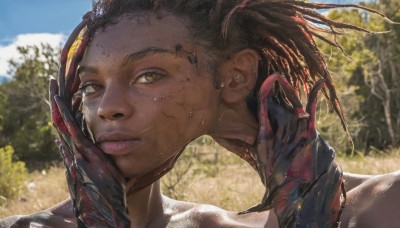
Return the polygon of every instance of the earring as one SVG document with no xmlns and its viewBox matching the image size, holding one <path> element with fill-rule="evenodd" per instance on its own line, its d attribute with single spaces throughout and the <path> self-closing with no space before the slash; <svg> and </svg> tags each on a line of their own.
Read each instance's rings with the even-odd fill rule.
<svg viewBox="0 0 400 228">
<path fill-rule="evenodd" d="M 221 85 L 218 87 L 223 88 L 224 87 L 224 83 L 223 82 L 219 84 Z"/>
<path fill-rule="evenodd" d="M 235 82 L 240 83 L 244 82 L 246 80 L 244 78 L 241 74 L 237 73 L 239 74 L 235 74 L 233 77 Z"/>
</svg>

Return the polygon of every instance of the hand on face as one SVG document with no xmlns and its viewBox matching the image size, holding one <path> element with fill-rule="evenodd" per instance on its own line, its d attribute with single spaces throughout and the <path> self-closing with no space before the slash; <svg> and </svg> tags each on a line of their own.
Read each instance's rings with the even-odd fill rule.
<svg viewBox="0 0 400 228">
<path fill-rule="evenodd" d="M 129 227 L 130 222 L 127 216 L 126 210 L 125 189 L 125 180 L 115 165 L 110 161 L 109 157 L 105 154 L 85 136 L 81 130 L 77 121 L 64 101 L 64 97 L 58 95 L 58 88 L 56 80 L 51 80 L 50 85 L 50 93 L 53 122 L 61 137 L 58 143 L 60 151 L 67 169 L 66 173 L 71 197 L 74 204 L 75 214 L 79 226 L 92 227 L 96 226 L 119 227 Z"/>
</svg>

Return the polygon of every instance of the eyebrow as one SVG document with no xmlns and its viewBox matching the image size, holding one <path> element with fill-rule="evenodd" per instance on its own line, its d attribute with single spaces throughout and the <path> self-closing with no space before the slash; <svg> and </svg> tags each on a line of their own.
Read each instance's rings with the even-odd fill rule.
<svg viewBox="0 0 400 228">
<path fill-rule="evenodd" d="M 143 50 L 133 53 L 129 54 L 124 57 L 121 65 L 122 67 L 134 61 L 141 59 L 145 57 L 149 54 L 153 54 L 166 53 L 173 54 L 175 55 L 176 53 L 171 50 L 160 48 L 154 47 L 150 47 Z"/>
<path fill-rule="evenodd" d="M 80 75 L 80 74 L 85 72 L 90 73 L 98 73 L 98 69 L 94 67 L 91 66 L 79 65 L 77 71 L 79 77 Z"/>
<path fill-rule="evenodd" d="M 132 62 L 141 59 L 145 57 L 149 54 L 154 54 L 167 53 L 175 55 L 180 51 L 184 49 L 181 48 L 176 50 L 177 51 L 172 51 L 172 50 L 155 47 L 150 47 L 140 51 L 129 54 L 124 57 L 122 61 L 121 67 L 123 67 Z M 86 72 L 91 73 L 98 73 L 98 69 L 95 67 L 82 65 L 78 65 L 78 75 L 79 75 Z M 189 54 L 192 54 L 188 56 L 189 61 L 193 64 L 191 58 L 190 60 L 191 55 L 195 55 L 191 53 Z"/>
</svg>

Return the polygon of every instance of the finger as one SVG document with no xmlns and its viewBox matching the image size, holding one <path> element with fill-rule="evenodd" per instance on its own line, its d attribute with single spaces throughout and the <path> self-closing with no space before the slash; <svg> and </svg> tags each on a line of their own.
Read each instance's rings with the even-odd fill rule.
<svg viewBox="0 0 400 228">
<path fill-rule="evenodd" d="M 69 54 L 70 56 L 67 61 L 67 65 L 69 62 L 68 71 L 66 72 L 65 79 L 65 96 L 66 100 L 71 98 L 73 93 L 75 93 L 78 89 L 80 83 L 80 79 L 78 75 L 79 71 L 78 73 L 77 67 L 83 56 L 89 40 L 88 36 L 86 33 L 86 29 L 82 29 L 79 34 L 74 43 L 70 49 L 70 53 Z"/>
<path fill-rule="evenodd" d="M 293 120 L 298 118 L 293 114 L 292 109 L 288 109 L 284 107 L 279 103 L 275 102 L 272 100 L 268 102 L 269 114 L 269 120 L 273 129 L 274 129 L 274 135 L 277 141 L 278 140 L 284 144 L 289 138 L 294 129 L 291 129 Z"/>
<path fill-rule="evenodd" d="M 317 97 L 318 93 L 322 88 L 325 84 L 325 82 L 324 80 L 320 80 L 316 82 L 316 83 L 313 87 L 309 95 L 309 96 L 306 108 L 307 114 L 308 112 L 310 116 L 309 121 L 309 132 L 311 133 L 315 132 L 315 117 L 317 101 Z"/>
<path fill-rule="evenodd" d="M 49 84 L 49 93 L 51 101 L 52 99 L 56 94 L 57 96 L 58 90 L 58 85 L 56 80 L 54 79 L 50 79 Z"/>
<path fill-rule="evenodd" d="M 288 81 L 284 75 L 280 75 L 277 79 L 283 90 L 284 90 L 285 94 L 288 98 L 295 110 L 296 114 L 298 118 L 306 118 L 309 116 L 308 115 L 304 110 L 300 100 L 297 95 L 294 89 Z"/>
<path fill-rule="evenodd" d="M 49 83 L 49 89 L 51 105 L 51 116 L 53 124 L 60 133 L 69 135 L 68 129 L 67 128 L 65 124 L 59 109 L 58 106 L 55 101 L 55 97 L 58 92 L 58 86 L 56 80 L 52 79 L 51 79 Z"/>
<path fill-rule="evenodd" d="M 94 144 L 85 136 L 81 130 L 77 121 L 70 110 L 59 96 L 55 96 L 54 99 L 62 118 L 69 133 L 76 145 L 81 147 L 82 145 L 86 146 L 90 148 L 93 148 Z M 91 153 L 85 156 L 94 155 L 91 151 L 93 150 L 91 150 L 87 152 Z"/>
<path fill-rule="evenodd" d="M 76 120 L 72 115 L 70 110 L 59 96 L 54 96 L 55 103 L 56 103 L 59 110 L 66 126 L 73 140 L 73 147 L 78 147 L 73 149 L 73 151 L 78 161 L 83 160 L 89 163 L 94 164 L 101 164 L 107 171 L 111 173 L 114 178 L 119 181 L 121 180 L 121 175 L 119 171 L 106 154 L 86 137 L 80 129 L 78 124 Z"/>
<path fill-rule="evenodd" d="M 66 176 L 69 189 L 70 192 L 73 199 L 77 198 L 76 197 L 76 189 L 79 184 L 75 162 L 71 152 L 65 146 L 61 144 L 59 148 L 61 156 L 63 157 L 65 168 L 66 166 Z"/>
<path fill-rule="evenodd" d="M 64 162 L 67 167 L 71 167 L 74 163 L 74 159 L 73 155 L 69 149 L 61 143 L 59 146 L 59 150 Z"/>
<path fill-rule="evenodd" d="M 272 89 L 274 83 L 278 80 L 279 74 L 280 73 L 274 73 L 270 75 L 269 75 L 263 83 L 259 90 L 260 92 L 259 97 L 260 95 L 260 104 L 259 111 L 258 115 L 260 123 L 259 137 L 264 140 L 264 139 L 269 137 L 274 134 L 273 133 L 270 121 L 269 122 L 268 111 L 267 98 Z"/>
<path fill-rule="evenodd" d="M 100 153 L 93 153 L 93 147 L 95 146 L 83 133 L 78 126 L 79 126 L 75 118 L 73 117 L 71 112 L 59 96 L 53 96 L 61 117 L 69 135 L 72 137 L 74 144 L 80 148 L 73 151 L 75 152 L 83 151 L 87 152 L 83 154 L 79 153 L 74 153 L 78 156 L 86 161 L 93 162 L 92 160 L 99 161 L 95 159 L 102 154 Z M 83 149 L 83 147 L 87 147 L 92 149 Z"/>
<path fill-rule="evenodd" d="M 61 64 L 59 72 L 59 79 L 58 77 L 59 87 L 61 88 L 59 92 L 59 96 L 64 97 L 65 97 L 65 72 L 66 70 L 68 57 L 71 47 L 74 43 L 82 29 L 86 26 L 89 16 L 83 18 L 82 22 L 75 28 L 67 40 L 61 53 L 61 58 L 60 60 Z"/>
<path fill-rule="evenodd" d="M 74 145 L 72 148 L 75 152 L 71 152 L 69 148 L 61 143 L 60 148 L 67 170 L 67 174 L 68 182 L 70 189 L 74 195 L 79 195 L 83 192 L 76 194 L 76 192 L 80 186 L 83 187 L 87 183 L 91 183 L 98 187 L 107 184 L 107 186 L 113 185 L 114 187 L 110 189 L 106 188 L 99 188 L 100 194 L 110 195 L 110 191 L 121 188 L 120 194 L 124 194 L 124 184 L 125 180 L 121 175 L 117 175 L 118 179 L 115 179 L 115 175 L 106 168 L 101 168 L 104 167 L 104 163 L 96 164 L 95 163 L 96 167 L 89 163 L 85 161 L 82 157 L 80 152 L 76 151 L 76 147 Z M 78 191 L 87 191 L 82 189 Z"/>
<path fill-rule="evenodd" d="M 266 184 L 267 179 L 270 175 L 271 166 L 263 166 L 271 163 L 274 157 L 274 153 L 272 147 L 273 145 L 271 141 L 276 137 L 273 131 L 270 120 L 269 116 L 268 103 L 268 96 L 270 93 L 274 84 L 279 76 L 279 73 L 273 73 L 267 77 L 260 88 L 259 100 L 260 100 L 258 116 L 260 123 L 257 146 L 257 160 L 259 160 L 260 164 L 258 164 L 258 170 L 261 176 L 263 183 Z"/>
<path fill-rule="evenodd" d="M 78 93 L 75 93 L 72 99 L 72 110 L 75 112 L 80 112 L 80 110 L 82 102 L 82 94 L 77 92 Z"/>
<path fill-rule="evenodd" d="M 61 140 L 61 143 L 59 144 L 59 148 L 61 155 L 63 158 L 66 166 L 69 171 L 75 174 L 77 171 L 77 166 L 76 168 L 77 160 L 81 160 L 83 159 L 79 156 L 76 156 L 76 155 L 69 147 L 66 143 L 66 142 Z M 76 182 L 76 178 L 75 176 L 75 180 Z"/>
<path fill-rule="evenodd" d="M 73 139 L 76 139 L 78 135 L 80 130 L 78 127 L 79 126 L 76 120 L 72 115 L 70 110 L 65 104 L 59 96 L 54 96 L 54 100 L 55 102 L 61 117 L 65 125 L 70 136 L 72 136 Z"/>
</svg>

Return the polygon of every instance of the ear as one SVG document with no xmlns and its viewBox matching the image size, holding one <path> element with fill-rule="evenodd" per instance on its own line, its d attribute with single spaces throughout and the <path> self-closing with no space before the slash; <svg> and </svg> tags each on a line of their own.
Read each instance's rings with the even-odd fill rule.
<svg viewBox="0 0 400 228">
<path fill-rule="evenodd" d="M 259 56 L 257 52 L 251 49 L 247 48 L 232 55 L 226 62 L 221 65 L 220 70 L 221 81 L 222 97 L 225 102 L 229 104 L 234 104 L 238 102 L 243 101 L 250 93 L 253 89 L 255 85 L 257 79 L 258 73 L 258 64 Z"/>
</svg>

